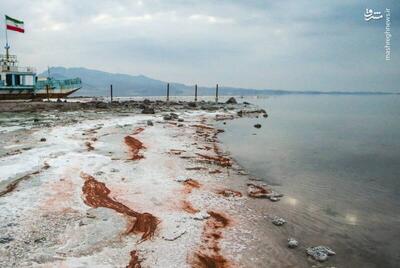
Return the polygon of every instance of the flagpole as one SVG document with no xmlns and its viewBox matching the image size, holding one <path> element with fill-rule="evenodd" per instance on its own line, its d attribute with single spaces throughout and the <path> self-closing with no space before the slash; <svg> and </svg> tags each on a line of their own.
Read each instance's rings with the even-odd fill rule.
<svg viewBox="0 0 400 268">
<path fill-rule="evenodd" d="M 6 40 L 6 47 L 5 45 L 6 53 L 6 59 L 8 63 L 9 57 L 9 47 L 10 49 L 8 42 L 8 37 L 7 24 L 6 17 L 4 17 L 5 22 L 5 26 Z"/>
</svg>

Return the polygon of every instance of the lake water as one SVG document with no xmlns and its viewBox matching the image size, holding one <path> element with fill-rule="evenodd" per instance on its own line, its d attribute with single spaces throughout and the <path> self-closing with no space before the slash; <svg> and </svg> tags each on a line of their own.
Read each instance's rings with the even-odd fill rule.
<svg viewBox="0 0 400 268">
<path fill-rule="evenodd" d="M 328 245 L 338 254 L 329 260 L 327 264 L 339 267 L 399 267 L 400 257 L 400 95 L 371 96 L 319 95 L 290 95 L 264 98 L 253 98 L 243 99 L 265 109 L 269 113 L 269 118 L 257 118 L 228 121 L 226 125 L 219 125 L 227 130 L 220 137 L 225 147 L 241 165 L 253 174 L 262 178 L 276 190 L 286 195 L 278 204 L 281 214 L 289 221 L 286 228 L 282 233 L 282 240 L 294 235 L 305 246 Z M 263 128 L 257 129 L 252 126 L 260 122 Z"/>
</svg>

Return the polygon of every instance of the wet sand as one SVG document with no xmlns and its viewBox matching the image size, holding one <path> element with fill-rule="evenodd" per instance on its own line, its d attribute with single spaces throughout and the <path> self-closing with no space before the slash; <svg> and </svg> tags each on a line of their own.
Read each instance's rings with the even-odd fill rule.
<svg viewBox="0 0 400 268">
<path fill-rule="evenodd" d="M 206 104 L 189 109 L 187 102 L 177 105 L 157 106 L 155 114 L 146 115 L 121 104 L 121 109 L 75 113 L 58 113 L 56 119 L 46 121 L 46 125 L 28 124 L 22 129 L 8 127 L 1 129 L 0 170 L 0 267 L 216 267 L 329 267 L 330 261 L 320 264 L 305 255 L 305 244 L 295 249 L 289 249 L 281 233 L 287 226 L 278 227 L 271 223 L 271 217 L 284 215 L 270 215 L 279 202 L 272 202 L 267 198 L 255 198 L 247 194 L 249 183 L 265 188 L 269 193 L 272 189 L 244 171 L 234 160 L 220 149 L 218 134 L 222 131 L 214 127 L 216 120 L 231 120 L 237 117 L 239 110 L 254 111 L 256 107 L 245 105 L 218 105 Z M 252 116 L 263 116 L 257 112 Z"/>
</svg>

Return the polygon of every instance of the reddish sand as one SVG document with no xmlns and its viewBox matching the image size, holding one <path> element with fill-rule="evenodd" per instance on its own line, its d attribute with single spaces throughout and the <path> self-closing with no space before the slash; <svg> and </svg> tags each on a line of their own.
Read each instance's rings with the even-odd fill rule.
<svg viewBox="0 0 400 268">
<path fill-rule="evenodd" d="M 190 263 L 193 268 L 227 268 L 231 266 L 227 259 L 221 255 L 221 250 L 219 245 L 219 241 L 222 237 L 222 229 L 228 226 L 230 222 L 228 218 L 219 213 L 212 211 L 208 211 L 210 218 L 206 221 L 202 235 L 202 243 L 197 251 L 193 255 L 190 259 Z"/>
<path fill-rule="evenodd" d="M 131 155 L 131 160 L 136 160 L 144 158 L 144 156 L 140 154 L 139 153 L 140 150 L 145 148 L 142 142 L 135 138 L 130 136 L 126 136 L 124 139 L 126 144 L 130 147 L 132 156 Z"/>
<path fill-rule="evenodd" d="M 85 180 L 82 190 L 84 195 L 84 200 L 85 204 L 94 208 L 103 207 L 112 209 L 119 213 L 123 214 L 130 218 L 133 222 L 131 227 L 129 228 L 128 233 L 143 233 L 142 240 L 150 239 L 153 236 L 159 222 L 159 220 L 150 213 L 141 213 L 134 211 L 128 207 L 121 203 L 109 197 L 110 191 L 103 182 L 99 182 L 93 177 L 85 173 L 81 173 L 81 177 Z"/>
</svg>

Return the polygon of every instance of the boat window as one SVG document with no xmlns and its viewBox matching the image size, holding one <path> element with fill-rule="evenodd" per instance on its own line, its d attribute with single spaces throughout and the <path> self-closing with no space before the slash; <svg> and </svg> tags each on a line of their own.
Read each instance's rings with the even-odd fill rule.
<svg viewBox="0 0 400 268">
<path fill-rule="evenodd" d="M 15 75 L 15 85 L 17 86 L 21 85 L 21 76 L 19 75 Z"/>
<path fill-rule="evenodd" d="M 34 85 L 33 84 L 33 79 L 34 81 L 33 76 L 29 75 L 27 76 L 25 76 L 25 85 L 30 86 Z"/>
<path fill-rule="evenodd" d="M 6 74 L 6 85 L 8 86 L 12 86 L 12 74 Z"/>
</svg>

